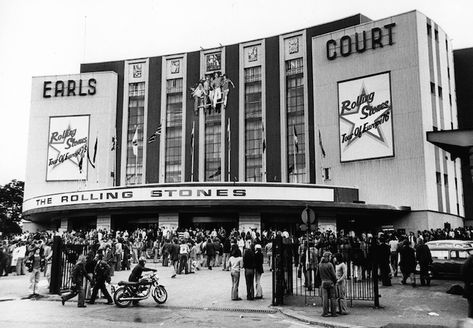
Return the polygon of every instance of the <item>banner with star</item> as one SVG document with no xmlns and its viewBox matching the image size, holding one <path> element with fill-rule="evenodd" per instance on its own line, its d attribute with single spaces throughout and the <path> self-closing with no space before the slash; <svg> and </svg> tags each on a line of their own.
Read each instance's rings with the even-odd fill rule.
<svg viewBox="0 0 473 328">
<path fill-rule="evenodd" d="M 394 156 L 392 110 L 391 86 L 390 81 L 390 73 L 386 72 L 378 74 L 362 77 L 346 81 L 338 82 L 339 137 L 340 153 L 340 158 L 341 162 L 345 162 L 388 157 Z"/>
<path fill-rule="evenodd" d="M 87 155 L 87 150 L 89 131 L 89 115 L 81 115 L 77 116 L 70 116 L 50 117 L 48 140 L 47 176 L 46 181 L 60 181 L 83 180 L 87 179 L 87 160 L 83 161 L 83 157 Z M 82 166 L 80 164 L 82 159 Z"/>
</svg>

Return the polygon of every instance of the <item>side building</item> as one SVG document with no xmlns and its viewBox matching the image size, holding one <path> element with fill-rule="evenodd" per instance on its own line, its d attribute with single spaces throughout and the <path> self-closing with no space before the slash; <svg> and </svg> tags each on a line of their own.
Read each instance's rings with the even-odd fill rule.
<svg viewBox="0 0 473 328">
<path fill-rule="evenodd" d="M 455 227 L 463 225 L 464 209 L 460 162 L 426 140 L 426 131 L 457 128 L 452 46 L 446 34 L 432 21 L 416 10 L 377 21 L 358 15 L 282 35 L 199 51 L 131 60 L 82 64 L 80 74 L 70 76 L 34 77 L 33 84 L 24 209 L 25 216 L 32 222 L 30 228 L 61 228 L 102 227 L 121 230 L 140 226 L 237 228 L 242 230 L 274 228 L 300 232 L 301 212 L 307 205 L 315 211 L 319 228 L 361 230 L 394 229 L 416 230 L 442 227 L 446 221 Z"/>
</svg>

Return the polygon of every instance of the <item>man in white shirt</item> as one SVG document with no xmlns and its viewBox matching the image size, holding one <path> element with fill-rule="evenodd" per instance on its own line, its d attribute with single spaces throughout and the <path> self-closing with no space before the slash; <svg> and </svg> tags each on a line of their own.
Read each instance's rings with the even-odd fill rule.
<svg viewBox="0 0 473 328">
<path fill-rule="evenodd" d="M 394 277 L 397 277 L 398 269 L 398 250 L 399 242 L 396 236 L 392 235 L 390 242 L 389 240 L 390 250 L 390 261 L 392 273 Z"/>
</svg>

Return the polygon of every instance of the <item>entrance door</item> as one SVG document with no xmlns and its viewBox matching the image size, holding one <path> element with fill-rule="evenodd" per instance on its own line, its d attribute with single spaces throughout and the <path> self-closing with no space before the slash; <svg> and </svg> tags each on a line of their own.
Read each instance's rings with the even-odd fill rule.
<svg viewBox="0 0 473 328">
<path fill-rule="evenodd" d="M 195 214 L 193 215 L 184 215 L 180 216 L 179 223 L 179 227 L 182 228 L 196 229 L 197 228 L 202 229 L 205 231 L 211 231 L 214 229 L 218 230 L 223 227 L 227 233 L 231 232 L 233 228 L 238 229 L 238 218 L 227 215 L 203 215 Z"/>
</svg>

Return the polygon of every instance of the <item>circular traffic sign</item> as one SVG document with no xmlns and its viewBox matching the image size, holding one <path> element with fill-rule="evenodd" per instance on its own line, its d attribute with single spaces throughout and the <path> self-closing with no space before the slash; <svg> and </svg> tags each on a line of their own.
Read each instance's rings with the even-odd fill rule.
<svg viewBox="0 0 473 328">
<path fill-rule="evenodd" d="M 303 222 L 303 223 L 307 224 L 308 222 L 312 225 L 315 221 L 315 212 L 311 209 L 308 207 L 307 207 L 302 211 L 301 218 Z"/>
</svg>

